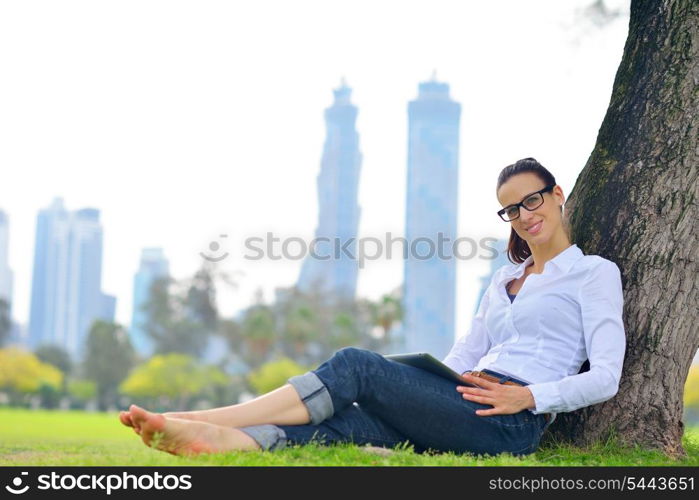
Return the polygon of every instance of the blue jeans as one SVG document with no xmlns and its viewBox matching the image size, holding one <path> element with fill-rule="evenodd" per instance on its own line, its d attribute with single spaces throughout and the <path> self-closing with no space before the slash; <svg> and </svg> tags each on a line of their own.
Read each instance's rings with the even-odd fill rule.
<svg viewBox="0 0 699 500">
<path fill-rule="evenodd" d="M 479 416 L 474 411 L 493 406 L 466 400 L 456 389 L 456 383 L 426 371 L 390 360 L 377 353 L 363 349 L 348 347 L 340 350 L 316 369 L 291 378 L 287 381 L 297 390 L 311 417 L 311 423 L 302 425 L 279 425 L 265 424 L 239 428 L 251 437 L 265 450 L 278 450 L 289 444 L 302 444 L 313 442 L 324 444 L 341 443 L 369 444 L 391 448 L 401 444 L 413 445 L 415 452 L 421 453 L 431 451 L 496 455 L 504 451 L 516 455 L 525 455 L 535 452 L 547 425 L 543 414 L 534 414 L 527 410 L 505 415 Z M 514 378 L 491 372 L 505 380 Z"/>
</svg>

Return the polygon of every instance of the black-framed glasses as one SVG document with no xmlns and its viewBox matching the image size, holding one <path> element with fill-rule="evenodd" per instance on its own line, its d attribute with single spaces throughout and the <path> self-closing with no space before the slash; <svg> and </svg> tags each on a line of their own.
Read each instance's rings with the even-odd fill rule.
<svg viewBox="0 0 699 500">
<path fill-rule="evenodd" d="M 544 203 L 543 193 L 550 191 L 555 187 L 555 183 L 554 185 L 550 185 L 538 191 L 529 194 L 520 202 L 516 204 L 510 205 L 498 211 L 497 213 L 503 221 L 508 222 L 517 219 L 520 215 L 520 206 L 530 211 L 533 211 Z"/>
</svg>

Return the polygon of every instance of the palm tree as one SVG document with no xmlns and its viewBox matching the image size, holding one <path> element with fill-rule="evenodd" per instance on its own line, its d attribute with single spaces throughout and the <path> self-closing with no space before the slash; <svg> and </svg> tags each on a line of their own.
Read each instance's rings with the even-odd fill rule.
<svg viewBox="0 0 699 500">
<path fill-rule="evenodd" d="M 284 338 L 292 344 L 295 356 L 301 356 L 304 352 L 308 343 L 317 339 L 319 335 L 317 316 L 315 312 L 307 305 L 299 305 L 291 310 L 285 319 Z"/>
<path fill-rule="evenodd" d="M 250 355 L 250 366 L 256 366 L 263 362 L 268 355 L 271 347 L 277 337 L 274 313 L 268 305 L 262 304 L 257 304 L 250 307 L 246 312 L 241 326 L 242 334 Z"/>
<path fill-rule="evenodd" d="M 390 331 L 395 323 L 403 320 L 403 310 L 401 300 L 394 291 L 392 293 L 383 295 L 376 303 L 370 303 L 370 308 L 373 326 L 379 327 L 382 333 L 381 338 L 383 348 L 389 346 L 391 342 Z"/>
</svg>

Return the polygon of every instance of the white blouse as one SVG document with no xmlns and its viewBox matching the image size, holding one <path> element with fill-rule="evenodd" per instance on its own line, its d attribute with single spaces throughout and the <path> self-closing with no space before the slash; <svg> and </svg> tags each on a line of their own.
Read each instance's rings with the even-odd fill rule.
<svg viewBox="0 0 699 500">
<path fill-rule="evenodd" d="M 530 255 L 523 263 L 505 265 L 496 271 L 482 299 L 469 331 L 457 340 L 443 362 L 459 373 L 471 370 L 489 369 L 528 382 L 536 404 L 533 414 L 551 413 L 554 420 L 556 412 L 566 412 L 608 400 L 617 393 L 624 357 L 626 341 L 623 320 L 623 297 L 620 271 L 615 263 L 596 255 L 584 255 L 577 245 L 573 244 L 546 263 L 542 274 L 529 274 L 512 304 L 507 296 L 506 285 L 512 280 L 522 276 L 526 267 L 533 261 Z M 590 371 L 578 374 L 585 359 L 590 361 Z"/>
</svg>

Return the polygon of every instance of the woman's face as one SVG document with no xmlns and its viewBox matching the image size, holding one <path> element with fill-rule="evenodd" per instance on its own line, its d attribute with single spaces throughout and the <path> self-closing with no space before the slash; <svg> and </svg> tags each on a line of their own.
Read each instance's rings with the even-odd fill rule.
<svg viewBox="0 0 699 500">
<path fill-rule="evenodd" d="M 560 206 L 564 203 L 563 191 L 557 184 L 553 190 L 543 193 L 544 203 L 532 211 L 519 207 L 519 217 L 514 220 L 510 221 L 511 226 L 521 238 L 531 245 L 539 245 L 547 242 L 562 226 Z M 513 176 L 500 186 L 497 193 L 498 200 L 503 208 L 516 203 L 522 202 L 532 194 L 546 187 L 545 182 L 532 172 L 526 172 Z"/>
</svg>

